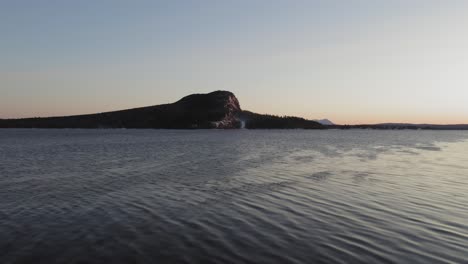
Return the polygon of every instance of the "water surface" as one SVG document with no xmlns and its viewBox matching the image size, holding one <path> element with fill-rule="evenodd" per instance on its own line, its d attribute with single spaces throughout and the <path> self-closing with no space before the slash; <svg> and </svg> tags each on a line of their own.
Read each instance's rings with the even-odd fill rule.
<svg viewBox="0 0 468 264">
<path fill-rule="evenodd" d="M 341 131 L 273 130 L 254 131 L 246 130 L 207 130 L 185 131 L 157 130 L 16 130 L 0 130 L 0 263 L 294 263 L 468 263 L 468 133 L 453 131 L 381 131 L 363 130 Z"/>
</svg>

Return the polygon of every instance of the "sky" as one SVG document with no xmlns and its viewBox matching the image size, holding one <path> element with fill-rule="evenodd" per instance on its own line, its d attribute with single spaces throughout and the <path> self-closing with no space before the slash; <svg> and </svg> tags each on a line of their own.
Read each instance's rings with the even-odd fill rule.
<svg viewBox="0 0 468 264">
<path fill-rule="evenodd" d="M 311 119 L 328 118 L 338 124 L 362 124 L 388 122 L 437 123 L 468 123 L 468 0 L 325 0 L 321 1 L 281 0 L 198 0 L 136 1 L 110 0 L 0 0 L 0 118 L 55 116 L 101 112 L 173 102 L 188 94 L 225 90 L 235 93 L 244 109 L 261 113 L 300 116 Z"/>
</svg>

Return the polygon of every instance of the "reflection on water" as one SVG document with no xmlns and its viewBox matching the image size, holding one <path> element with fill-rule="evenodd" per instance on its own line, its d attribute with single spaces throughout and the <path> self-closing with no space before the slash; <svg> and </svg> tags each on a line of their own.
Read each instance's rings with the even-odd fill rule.
<svg viewBox="0 0 468 264">
<path fill-rule="evenodd" d="M 330 131 L 276 130 L 254 131 L 246 130 L 224 131 L 89 130 L 0 130 L 0 263 L 153 263 L 157 261 L 175 263 L 456 263 L 466 263 L 468 239 L 468 132 L 440 131 Z"/>
</svg>

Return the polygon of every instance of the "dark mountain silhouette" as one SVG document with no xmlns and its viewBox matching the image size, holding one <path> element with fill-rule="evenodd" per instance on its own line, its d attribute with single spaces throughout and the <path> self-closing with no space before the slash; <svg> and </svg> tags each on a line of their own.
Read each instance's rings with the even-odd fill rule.
<svg viewBox="0 0 468 264">
<path fill-rule="evenodd" d="M 419 129 L 442 130 L 468 130 L 468 125 L 455 125 L 413 124 L 395 123 L 387 123 L 368 125 L 323 125 L 318 122 L 329 123 L 324 120 L 315 121 L 297 117 L 260 114 L 242 110 L 238 100 L 233 93 L 226 91 L 216 91 L 208 94 L 191 94 L 174 103 L 152 106 L 109 112 L 93 114 L 57 117 L 13 119 L 0 119 L 0 128 L 146 128 L 179 129 L 215 128 L 226 129 L 242 128 L 255 129 L 295 129 L 299 128 L 306 129 Z"/>
<path fill-rule="evenodd" d="M 256 128 L 299 128 L 318 129 L 323 128 L 322 124 L 296 117 L 281 117 L 269 115 L 263 115 L 241 110 L 238 100 L 233 93 L 226 91 L 216 91 L 208 94 L 195 94 L 187 96 L 174 103 L 117 111 L 94 114 L 58 117 L 14 119 L 6 119 L 0 120 L 0 128 L 155 128 L 178 129 L 215 128 L 227 129 L 244 127 L 253 129 Z"/>
</svg>

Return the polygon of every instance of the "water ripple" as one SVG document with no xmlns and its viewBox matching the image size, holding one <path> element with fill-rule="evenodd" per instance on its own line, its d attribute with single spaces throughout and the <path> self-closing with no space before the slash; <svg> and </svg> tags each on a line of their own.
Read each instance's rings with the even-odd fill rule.
<svg viewBox="0 0 468 264">
<path fill-rule="evenodd" d="M 418 131 L 248 131 L 68 130 L 0 130 L 0 235 L 0 263 L 338 263 L 466 263 L 468 239 L 468 195 L 468 154 L 468 134 L 464 132 Z"/>
</svg>

